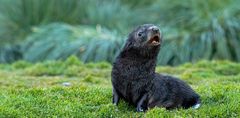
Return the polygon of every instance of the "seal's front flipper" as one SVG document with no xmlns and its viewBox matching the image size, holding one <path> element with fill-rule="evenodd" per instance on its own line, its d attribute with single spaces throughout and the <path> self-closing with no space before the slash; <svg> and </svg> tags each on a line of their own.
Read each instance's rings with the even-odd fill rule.
<svg viewBox="0 0 240 118">
<path fill-rule="evenodd" d="M 114 88 L 113 86 L 113 95 L 112 102 L 114 105 L 118 105 L 119 99 L 119 95 L 118 94 Z"/>
<path fill-rule="evenodd" d="M 136 107 L 137 112 L 143 112 L 143 111 L 147 110 L 147 109 L 143 107 L 144 100 L 145 102 L 147 98 L 147 94 L 146 94 L 143 96 L 142 97 L 137 104 L 137 109 Z"/>
</svg>

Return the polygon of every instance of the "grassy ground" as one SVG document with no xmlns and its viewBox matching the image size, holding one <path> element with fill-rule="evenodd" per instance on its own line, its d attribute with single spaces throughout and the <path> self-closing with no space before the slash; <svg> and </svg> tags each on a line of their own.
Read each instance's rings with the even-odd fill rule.
<svg viewBox="0 0 240 118">
<path fill-rule="evenodd" d="M 94 63 L 83 64 L 73 57 L 72 57 L 65 61 L 61 61 L 45 62 L 34 64 L 21 61 L 9 65 L 9 64 L 0 65 L 0 117 L 202 117 L 222 117 L 226 118 L 231 117 L 240 117 L 240 64 L 226 61 L 211 61 L 213 62 L 202 61 L 195 64 L 186 64 L 176 67 L 158 67 L 157 72 L 169 74 L 180 77 L 188 83 L 201 95 L 202 101 L 202 105 L 198 110 L 190 109 L 185 110 L 181 109 L 168 111 L 163 108 L 155 108 L 145 113 L 136 113 L 135 108 L 122 101 L 120 103 L 117 107 L 111 104 L 111 84 L 110 79 L 111 65 L 107 63 L 102 63 L 92 64 Z"/>
</svg>

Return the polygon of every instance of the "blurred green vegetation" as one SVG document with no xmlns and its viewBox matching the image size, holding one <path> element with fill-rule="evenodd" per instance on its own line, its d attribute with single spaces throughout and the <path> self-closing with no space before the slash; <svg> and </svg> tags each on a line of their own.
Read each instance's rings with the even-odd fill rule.
<svg viewBox="0 0 240 118">
<path fill-rule="evenodd" d="M 204 0 L 200 1 L 192 0 L 167 1 L 163 0 L 140 0 L 136 1 L 120 0 L 16 0 L 0 0 L 0 63 L 4 63 L 13 62 L 20 59 L 36 62 L 46 60 L 63 60 L 72 55 L 76 55 L 84 62 L 108 61 L 112 62 L 115 56 L 122 46 L 129 31 L 138 25 L 146 23 L 152 23 L 160 26 L 164 36 L 164 43 L 160 52 L 158 64 L 167 65 L 175 65 L 187 62 L 195 62 L 202 59 L 212 60 L 213 59 L 226 59 L 236 61 L 240 61 L 240 13 L 239 0 Z"/>
<path fill-rule="evenodd" d="M 115 106 L 111 103 L 112 97 L 111 74 L 111 64 L 106 62 L 90 63 L 84 63 L 80 61 L 74 56 L 72 56 L 64 61 L 47 61 L 35 63 L 31 63 L 24 61 L 18 61 L 11 64 L 0 64 L 0 117 L 82 117 L 121 117 L 125 118 L 134 117 L 145 117 L 149 118 L 156 117 L 196 117 L 203 118 L 207 117 L 234 118 L 239 117 L 240 113 L 240 64 L 227 61 L 201 61 L 194 64 L 188 63 L 175 67 L 157 67 L 156 71 L 166 74 L 170 74 L 179 77 L 185 81 L 195 90 L 200 94 L 202 101 L 202 106 L 198 109 L 183 109 L 167 110 L 163 108 L 154 108 L 145 113 L 140 113 L 136 112 L 134 107 L 121 100 L 119 105 Z"/>
<path fill-rule="evenodd" d="M 80 25 L 82 26 L 72 26 L 65 24 L 55 23 L 35 29 L 32 34 L 27 37 L 26 41 L 22 47 L 23 59 L 33 62 L 41 61 L 46 60 L 54 60 L 65 59 L 71 55 L 75 55 L 79 57 L 83 62 L 92 61 L 112 61 L 117 53 L 121 47 L 123 43 L 122 37 L 116 33 L 118 32 L 110 31 L 100 26 L 96 28 L 91 27 Z"/>
</svg>

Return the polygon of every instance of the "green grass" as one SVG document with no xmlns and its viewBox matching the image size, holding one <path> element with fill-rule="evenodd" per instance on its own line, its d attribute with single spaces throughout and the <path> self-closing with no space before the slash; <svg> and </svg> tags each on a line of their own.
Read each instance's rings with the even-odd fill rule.
<svg viewBox="0 0 240 118">
<path fill-rule="evenodd" d="M 139 113 L 135 112 L 135 108 L 122 101 L 120 103 L 117 107 L 111 104 L 111 83 L 110 79 L 111 65 L 105 62 L 97 63 L 90 63 L 84 64 L 74 57 L 70 57 L 65 61 L 47 61 L 34 64 L 22 61 L 11 64 L 0 64 L 0 117 L 202 117 L 221 117 L 225 118 L 232 117 L 240 117 L 240 64 L 227 61 L 201 61 L 195 64 L 188 63 L 177 67 L 157 67 L 156 71 L 180 77 L 189 84 L 201 95 L 202 101 L 202 105 L 198 110 L 190 109 L 178 109 L 169 111 L 163 108 L 155 108 L 145 113 Z M 70 86 L 63 86 L 66 82 L 70 83 Z"/>
</svg>

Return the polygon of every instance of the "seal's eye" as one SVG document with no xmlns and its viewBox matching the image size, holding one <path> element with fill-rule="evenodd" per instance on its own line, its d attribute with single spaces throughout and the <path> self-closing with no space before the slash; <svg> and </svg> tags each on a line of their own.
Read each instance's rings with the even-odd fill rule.
<svg viewBox="0 0 240 118">
<path fill-rule="evenodd" d="M 138 32 L 137 36 L 138 34 L 138 37 L 141 37 L 143 34 L 143 32 Z"/>
</svg>

